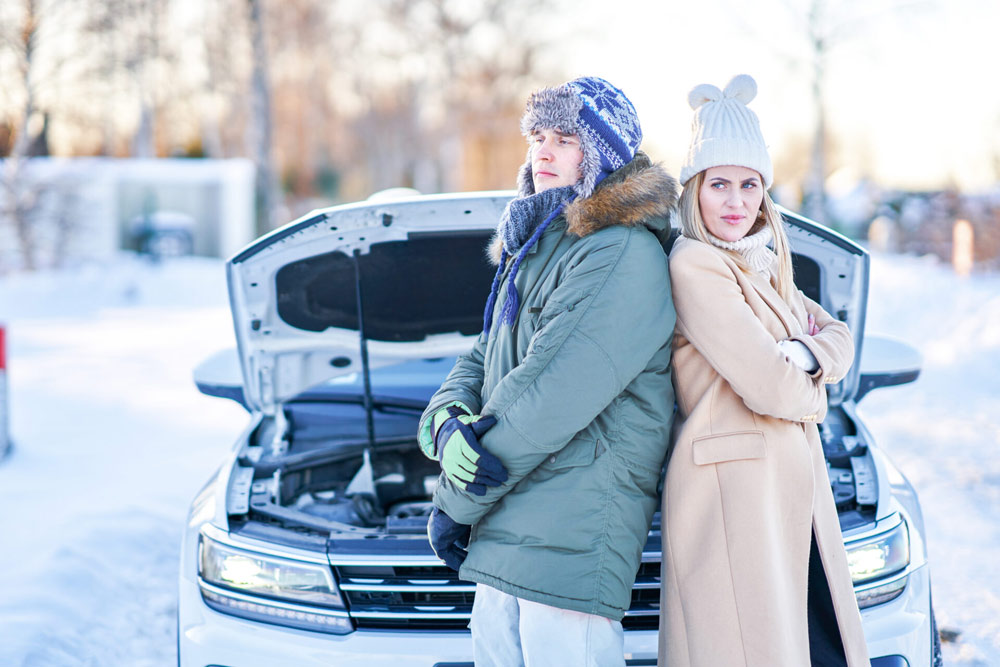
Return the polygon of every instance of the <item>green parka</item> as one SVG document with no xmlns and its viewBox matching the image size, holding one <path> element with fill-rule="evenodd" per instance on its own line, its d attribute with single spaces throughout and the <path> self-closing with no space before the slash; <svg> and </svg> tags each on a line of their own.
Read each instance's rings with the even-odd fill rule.
<svg viewBox="0 0 1000 667">
<path fill-rule="evenodd" d="M 470 353 L 460 358 L 421 418 L 421 444 L 428 456 L 434 456 L 426 422 L 440 408 L 457 402 L 475 414 L 493 415 L 499 421 L 480 441 L 508 467 L 509 481 L 479 497 L 462 491 L 441 474 L 433 503 L 456 521 L 473 526 L 467 557 L 459 576 L 532 601 L 620 620 L 626 611 L 658 495 L 657 488 L 668 445 L 674 402 L 670 373 L 670 343 L 675 322 L 666 257 L 661 242 L 669 233 L 669 216 L 676 203 L 677 182 L 640 152 L 629 164 L 610 175 L 589 198 L 573 202 L 554 220 L 525 258 L 515 278 L 522 303 L 513 326 L 498 324 L 506 290 L 506 273 L 500 286 L 490 336 L 481 336 Z"/>
</svg>

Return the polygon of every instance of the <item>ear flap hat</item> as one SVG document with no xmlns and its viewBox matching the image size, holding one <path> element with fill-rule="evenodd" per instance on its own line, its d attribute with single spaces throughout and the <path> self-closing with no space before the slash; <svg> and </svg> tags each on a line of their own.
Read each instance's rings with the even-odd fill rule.
<svg viewBox="0 0 1000 667">
<path fill-rule="evenodd" d="M 596 186 L 608 175 L 631 161 L 634 157 L 643 137 L 635 108 L 622 91 L 603 79 L 596 77 L 582 77 L 559 86 L 539 89 L 529 97 L 520 124 L 521 133 L 529 139 L 535 130 L 554 129 L 579 136 L 583 158 L 581 165 L 581 180 L 572 186 L 578 199 L 590 196 Z M 525 197 L 535 193 L 532 177 L 531 153 L 529 148 L 527 160 L 518 173 L 518 197 Z"/>
</svg>

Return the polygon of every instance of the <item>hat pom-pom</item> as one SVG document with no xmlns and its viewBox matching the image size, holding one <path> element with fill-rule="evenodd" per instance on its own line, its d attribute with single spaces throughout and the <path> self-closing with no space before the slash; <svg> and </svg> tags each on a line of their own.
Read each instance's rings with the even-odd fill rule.
<svg viewBox="0 0 1000 667">
<path fill-rule="evenodd" d="M 720 100 L 722 96 L 722 91 L 716 86 L 709 84 L 700 84 L 691 90 L 688 97 L 689 103 L 692 109 L 696 109 L 707 102 Z"/>
<path fill-rule="evenodd" d="M 750 76 L 745 74 L 741 74 L 735 76 L 726 86 L 723 93 L 725 97 L 735 99 L 747 105 L 756 96 L 757 90 L 757 86 L 755 80 Z"/>
</svg>

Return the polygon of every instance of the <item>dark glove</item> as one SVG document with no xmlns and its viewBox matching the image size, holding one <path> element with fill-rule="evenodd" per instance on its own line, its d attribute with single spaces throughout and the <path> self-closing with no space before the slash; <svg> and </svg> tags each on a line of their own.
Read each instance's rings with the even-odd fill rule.
<svg viewBox="0 0 1000 667">
<path fill-rule="evenodd" d="M 435 507 L 432 512 L 428 521 L 428 538 L 435 555 L 445 563 L 451 569 L 458 571 L 467 556 L 467 549 L 471 530 L 471 526 L 457 523 L 441 510 Z"/>
<path fill-rule="evenodd" d="M 449 479 L 460 488 L 475 495 L 482 496 L 486 494 L 486 487 L 497 487 L 508 479 L 507 470 L 496 456 L 488 452 L 479 442 L 479 438 L 498 421 L 492 416 L 469 415 L 455 407 L 449 407 L 437 412 L 433 417 L 432 430 L 436 450 L 441 468 Z"/>
</svg>

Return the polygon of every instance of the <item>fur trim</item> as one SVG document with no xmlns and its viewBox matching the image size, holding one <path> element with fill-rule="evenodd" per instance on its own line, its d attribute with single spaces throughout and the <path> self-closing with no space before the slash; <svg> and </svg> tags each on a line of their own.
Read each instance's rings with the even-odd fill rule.
<svg viewBox="0 0 1000 667">
<path fill-rule="evenodd" d="M 676 207 L 678 199 L 678 182 L 658 164 L 653 164 L 647 155 L 640 151 L 630 163 L 607 178 L 588 198 L 575 200 L 566 207 L 567 231 L 581 237 L 586 236 L 606 227 L 616 225 L 635 226 L 651 218 L 669 218 Z"/>
<path fill-rule="evenodd" d="M 606 227 L 617 225 L 633 226 L 644 223 L 651 218 L 669 219 L 676 208 L 678 197 L 678 183 L 661 165 L 652 163 L 648 156 L 640 151 L 630 163 L 607 178 L 598 186 L 590 197 L 575 200 L 567 205 L 564 214 L 567 220 L 568 232 L 580 237 L 586 236 Z M 495 234 L 486 250 L 487 257 L 494 266 L 499 264 L 502 248 L 502 240 Z M 671 230 L 667 228 L 653 231 L 664 241 Z M 530 178 L 530 164 L 528 172 Z"/>
<path fill-rule="evenodd" d="M 535 194 L 532 175 L 531 152 L 531 147 L 529 146 L 525 163 L 521 167 L 518 172 L 517 187 L 517 198 L 523 198 Z"/>
<path fill-rule="evenodd" d="M 539 129 L 556 129 L 567 134 L 579 134 L 579 114 L 584 102 L 569 86 L 563 85 L 558 87 L 542 88 L 531 94 L 520 122 L 521 133 L 526 136 Z"/>
<path fill-rule="evenodd" d="M 592 195 L 597 184 L 597 180 L 601 172 L 601 156 L 588 132 L 582 132 L 579 136 L 581 144 L 582 158 L 580 168 L 581 177 L 573 186 L 578 198 L 583 199 Z"/>
<path fill-rule="evenodd" d="M 493 266 L 499 266 L 500 260 L 502 255 L 503 247 L 502 239 L 498 234 L 494 234 L 489 244 L 486 249 L 487 258 Z"/>
</svg>

